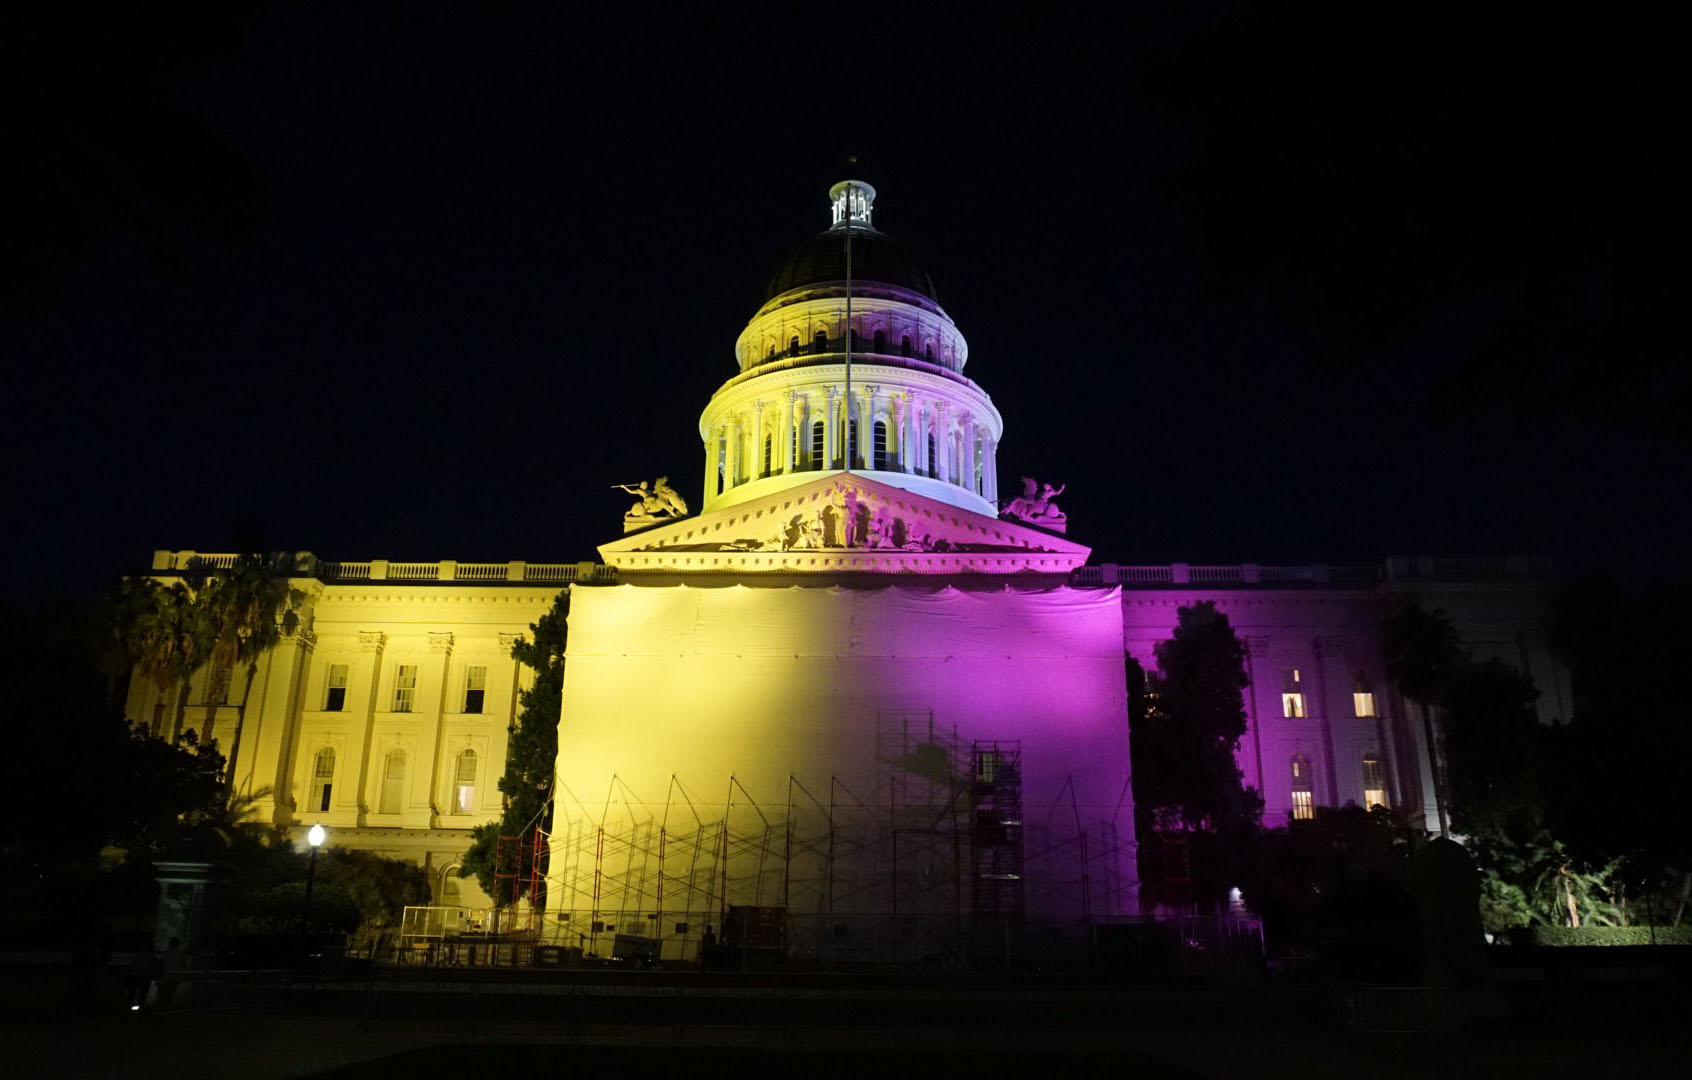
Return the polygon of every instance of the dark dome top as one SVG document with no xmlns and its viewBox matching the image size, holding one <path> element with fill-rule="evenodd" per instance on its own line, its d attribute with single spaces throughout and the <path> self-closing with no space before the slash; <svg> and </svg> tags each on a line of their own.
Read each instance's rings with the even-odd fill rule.
<svg viewBox="0 0 1692 1080">
<path fill-rule="evenodd" d="M 854 282 L 873 282 L 896 286 L 919 293 L 938 303 L 937 292 L 929 275 L 903 248 L 887 235 L 873 229 L 860 227 L 852 230 L 852 275 Z M 760 304 L 792 289 L 845 279 L 845 229 L 832 228 L 812 237 L 784 260 L 766 285 Z"/>
</svg>

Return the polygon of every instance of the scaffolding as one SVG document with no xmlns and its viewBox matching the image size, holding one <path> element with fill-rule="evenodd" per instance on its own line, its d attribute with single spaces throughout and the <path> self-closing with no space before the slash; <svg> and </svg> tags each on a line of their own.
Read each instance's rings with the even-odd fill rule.
<svg viewBox="0 0 1692 1080">
<path fill-rule="evenodd" d="M 973 955 L 977 966 L 1009 968 L 1015 964 L 1025 934 L 1026 908 L 1021 742 L 976 741 L 971 749 L 972 855 L 971 904 L 973 920 Z"/>
<path fill-rule="evenodd" d="M 543 886 L 549 897 L 541 939 L 591 955 L 665 963 L 724 962 L 739 967 L 774 949 L 790 963 L 832 968 L 897 965 L 947 969 L 1015 965 L 1030 919 L 1085 925 L 1093 916 L 1095 884 L 1101 876 L 1116 890 L 1120 876 L 1105 864 L 1126 852 L 1110 820 L 1085 827 L 1070 784 L 1066 784 L 1045 823 L 1032 828 L 1023 821 L 1022 744 L 998 740 L 961 745 L 956 731 L 938 727 L 928 710 L 877 713 L 873 768 L 851 784 L 836 775 L 817 783 L 791 775 L 781 791 L 752 791 L 734 775 L 713 795 L 696 790 L 672 774 L 661 799 L 650 799 L 614 775 L 601 798 L 585 801 L 561 783 Z"/>
</svg>

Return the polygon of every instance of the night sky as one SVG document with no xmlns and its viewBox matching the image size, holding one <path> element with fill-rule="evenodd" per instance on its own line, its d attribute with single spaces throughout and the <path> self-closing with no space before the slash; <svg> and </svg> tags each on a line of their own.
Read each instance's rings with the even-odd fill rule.
<svg viewBox="0 0 1692 1080">
<path fill-rule="evenodd" d="M 1568 576 L 1607 568 L 1636 583 L 1685 577 L 1688 436 L 1683 333 L 1657 340 L 1677 302 L 1657 269 L 1669 135 L 1667 33 L 1647 25 L 1457 23 L 1449 12 L 1301 13 L 1293 25 L 1247 6 L 1053 23 L 1049 7 L 967 19 L 862 5 L 829 22 L 780 9 L 584 22 L 575 6 L 444 10 L 425 5 L 274 5 L 243 14 L 53 14 L 58 5 L 5 16 L 9 153 L 0 352 L 8 364 L 6 595 L 26 604 L 91 593 L 161 548 L 310 550 L 334 559 L 578 561 L 618 534 L 628 497 L 610 486 L 665 474 L 698 506 L 700 409 L 735 368 L 732 348 L 781 257 L 828 222 L 827 186 L 851 173 L 877 186 L 876 222 L 923 261 L 971 347 L 968 369 L 1005 415 L 1001 491 L 1025 474 L 1069 486 L 1061 503 L 1096 562 L 1374 562 L 1389 554 L 1550 554 Z"/>
</svg>

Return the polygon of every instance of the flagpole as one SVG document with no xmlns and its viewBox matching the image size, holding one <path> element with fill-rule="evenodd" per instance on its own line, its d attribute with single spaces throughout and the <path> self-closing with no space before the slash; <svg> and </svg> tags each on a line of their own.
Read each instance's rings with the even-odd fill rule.
<svg viewBox="0 0 1692 1080">
<path fill-rule="evenodd" d="M 845 425 L 846 437 L 845 472 L 851 472 L 856 449 L 862 438 L 862 433 L 854 430 L 854 415 L 855 411 L 851 388 L 852 334 L 852 247 L 853 183 L 849 178 L 845 193 L 845 221 L 846 225 L 845 254 L 846 281 L 845 328 L 845 402 L 846 416 Z M 854 157 L 849 159 L 849 163 L 856 163 Z"/>
</svg>

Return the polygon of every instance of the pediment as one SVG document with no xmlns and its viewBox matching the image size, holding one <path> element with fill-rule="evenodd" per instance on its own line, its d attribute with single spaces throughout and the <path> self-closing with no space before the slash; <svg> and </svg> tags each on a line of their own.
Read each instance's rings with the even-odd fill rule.
<svg viewBox="0 0 1692 1080">
<path fill-rule="evenodd" d="M 717 510 L 642 530 L 599 547 L 603 563 L 627 571 L 942 574 L 1064 574 L 1083 565 L 1091 549 L 1037 528 L 977 513 L 856 474 L 837 473 Z"/>
</svg>

